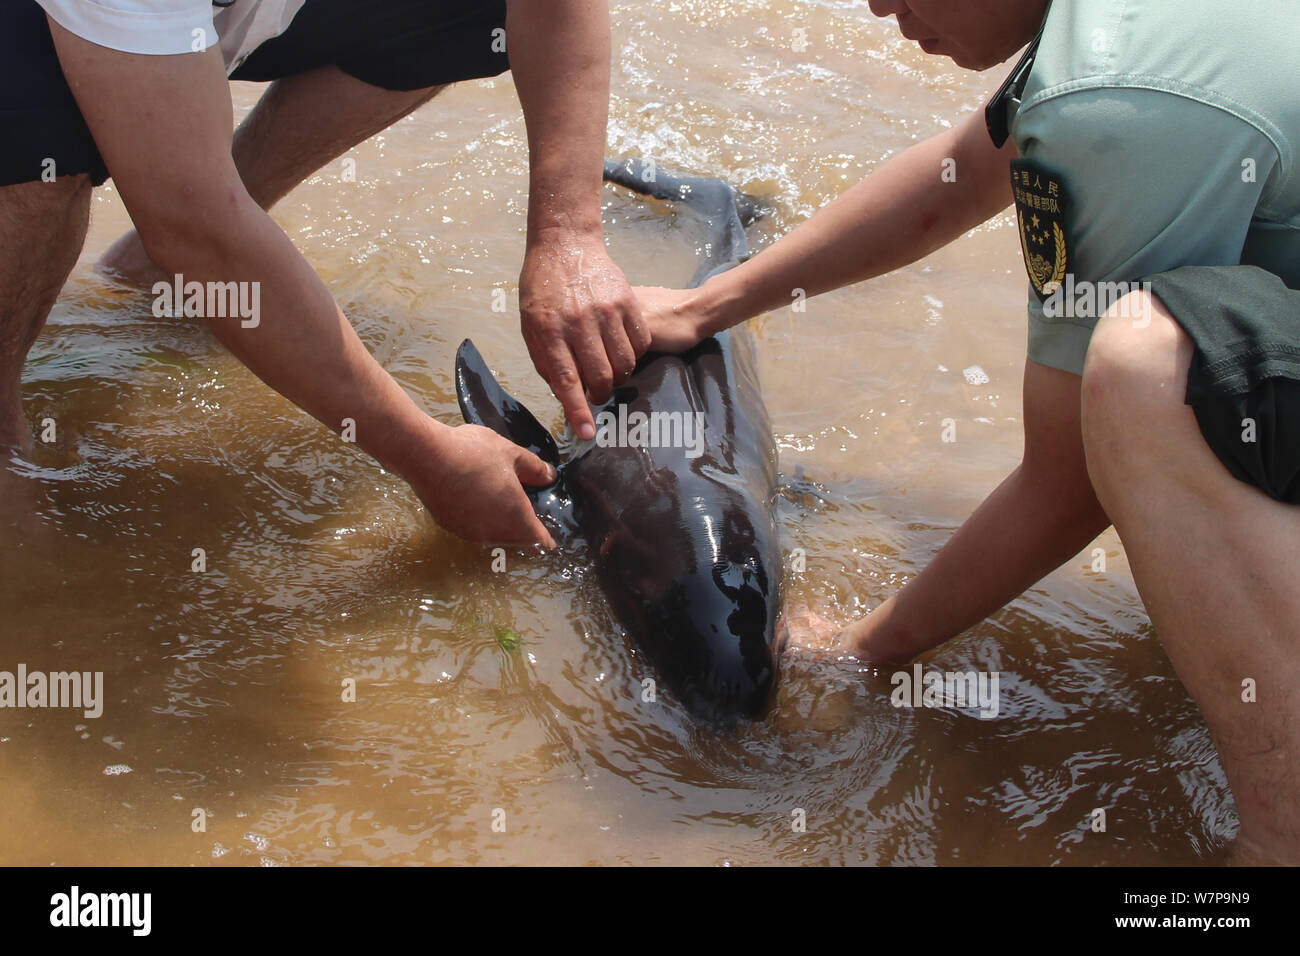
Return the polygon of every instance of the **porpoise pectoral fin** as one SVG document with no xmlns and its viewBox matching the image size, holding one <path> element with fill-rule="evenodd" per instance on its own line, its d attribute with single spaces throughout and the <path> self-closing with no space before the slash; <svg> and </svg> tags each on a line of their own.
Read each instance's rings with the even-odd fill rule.
<svg viewBox="0 0 1300 956">
<path fill-rule="evenodd" d="M 458 349 L 455 365 L 455 378 L 458 403 L 463 417 L 467 423 L 486 427 L 535 454 L 558 469 L 561 463 L 558 447 L 552 435 L 529 410 L 505 391 L 496 380 L 472 341 L 466 338 Z"/>
</svg>

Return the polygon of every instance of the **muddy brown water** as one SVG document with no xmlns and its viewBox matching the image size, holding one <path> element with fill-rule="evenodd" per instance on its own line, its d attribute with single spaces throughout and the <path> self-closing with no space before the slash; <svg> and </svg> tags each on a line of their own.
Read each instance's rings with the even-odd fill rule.
<svg viewBox="0 0 1300 956">
<path fill-rule="evenodd" d="M 106 703 L 98 720 L 67 710 L 0 710 L 0 862 L 21 864 L 584 863 L 1134 864 L 1220 862 L 1238 823 L 1208 732 L 1147 623 L 1114 532 L 1099 538 L 1107 569 L 1097 573 L 1091 547 L 999 614 L 924 659 L 929 669 L 998 671 L 1001 713 L 891 707 L 888 681 L 804 648 L 788 654 L 770 718 L 727 735 L 695 726 L 668 696 L 641 701 L 646 668 L 619 634 L 586 568 L 512 552 L 498 574 L 488 553 L 437 532 L 407 489 L 258 382 L 200 329 L 150 315 L 151 298 L 106 284 L 90 266 L 129 221 L 111 186 L 97 192 L 88 246 L 27 366 L 24 394 L 31 419 L 57 422 L 57 441 L 41 448 L 20 485 L 45 501 L 35 516 L 11 493 L 0 557 L 4 668 L 104 671 Z M 919 569 L 1020 456 L 1025 282 L 1009 213 L 913 268 L 755 321 L 762 376 L 787 484 L 779 505 L 785 548 L 803 548 L 805 569 L 786 573 L 789 599 L 841 624 L 869 611 Z M 1003 71 L 973 76 L 924 57 L 862 3 L 703 0 L 687 4 L 616 3 L 610 154 L 655 156 L 663 166 L 722 177 L 775 205 L 754 241 L 769 242 L 882 161 L 980 105 Z M 335 162 L 288 197 L 273 214 L 321 274 L 383 364 L 440 420 L 458 422 L 451 372 L 454 345 L 471 334 L 510 388 L 558 430 L 561 412 L 529 365 L 513 316 L 491 312 L 492 290 L 506 288 L 512 308 L 525 228 L 526 143 L 513 87 L 507 78 L 460 85 L 355 151 L 356 182 Z M 689 219 L 606 188 L 609 244 L 633 281 L 671 285 L 689 278 L 701 233 Z M 240 112 L 256 101 L 257 86 L 235 84 Z M 521 636 L 514 652 L 498 646 L 499 627 Z M 207 573 L 191 571 L 193 548 L 206 550 Z M 1090 829 L 1095 807 L 1107 809 L 1106 833 Z M 343 679 L 357 681 L 356 703 L 341 701 Z M 957 442 L 940 440 L 944 419 L 955 422 Z"/>
</svg>

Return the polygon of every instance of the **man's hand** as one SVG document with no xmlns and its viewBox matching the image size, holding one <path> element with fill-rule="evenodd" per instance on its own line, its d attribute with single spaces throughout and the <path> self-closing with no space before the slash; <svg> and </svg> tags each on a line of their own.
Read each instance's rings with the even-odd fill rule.
<svg viewBox="0 0 1300 956">
<path fill-rule="evenodd" d="M 535 366 L 557 396 L 580 440 L 595 437 L 595 425 L 583 391 L 595 402 L 606 401 L 613 386 L 629 375 L 650 341 L 625 278 L 608 257 L 602 239 L 601 192 L 608 109 L 610 58 L 609 14 L 605 0 L 508 0 L 506 26 L 511 66 L 528 133 L 530 169 L 527 249 L 520 279 L 521 320 L 524 336 Z"/>
<path fill-rule="evenodd" d="M 650 336 L 650 349 L 657 352 L 678 353 L 688 350 L 717 331 L 705 305 L 700 290 L 650 287 L 635 287 L 633 291 L 640 305 L 642 315 Z"/>
<path fill-rule="evenodd" d="M 595 428 L 588 401 L 598 404 L 608 400 L 613 387 L 627 378 L 650 344 L 650 334 L 641 318 L 639 306 L 623 273 L 610 259 L 599 233 L 546 232 L 530 243 L 519 280 L 522 333 L 535 366 L 559 400 L 580 440 L 595 438 Z"/>
<path fill-rule="evenodd" d="M 535 455 L 483 426 L 466 425 L 439 428 L 435 460 L 407 477 L 439 526 L 466 540 L 479 543 L 523 546 L 539 544 L 552 549 L 556 543 L 535 513 L 522 485 L 545 486 L 556 480 L 554 470 Z"/>
</svg>

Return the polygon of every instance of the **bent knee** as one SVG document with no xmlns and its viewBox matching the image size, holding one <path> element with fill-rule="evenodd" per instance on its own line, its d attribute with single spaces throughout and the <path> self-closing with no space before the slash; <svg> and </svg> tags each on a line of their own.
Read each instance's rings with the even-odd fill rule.
<svg viewBox="0 0 1300 956">
<path fill-rule="evenodd" d="M 1115 303 L 1099 321 L 1091 338 L 1083 372 L 1082 399 L 1085 420 L 1107 422 L 1117 415 L 1127 417 L 1135 413 L 1183 404 L 1188 368 L 1192 352 L 1191 342 L 1163 303 L 1148 291 L 1132 292 Z"/>
<path fill-rule="evenodd" d="M 1100 320 L 1091 339 L 1083 373 L 1081 411 L 1085 452 L 1091 481 L 1113 517 L 1114 500 L 1107 501 L 1117 483 L 1160 466 L 1164 453 L 1156 446 L 1178 432 L 1170 426 L 1189 414 L 1184 404 L 1193 345 L 1161 301 L 1144 291 L 1133 293 L 1116 303 Z"/>
</svg>

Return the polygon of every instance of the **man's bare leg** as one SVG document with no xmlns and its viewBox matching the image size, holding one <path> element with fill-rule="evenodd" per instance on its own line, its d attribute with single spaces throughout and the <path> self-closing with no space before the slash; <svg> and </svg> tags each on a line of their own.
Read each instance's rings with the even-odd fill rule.
<svg viewBox="0 0 1300 956">
<path fill-rule="evenodd" d="M 1089 469 L 1098 493 L 1123 540 L 1139 591 L 1176 671 L 1203 714 L 1233 792 L 1241 823 L 1237 861 L 1300 864 L 1300 597 L 1300 508 L 1283 504 L 1231 476 L 1204 441 L 1192 409 L 1183 403 L 1193 345 L 1160 301 L 1147 293 L 1135 293 L 1104 317 L 1093 337 L 1084 376 L 1083 423 Z M 1243 702 L 1243 680 L 1256 684 L 1258 703 Z"/>
<path fill-rule="evenodd" d="M 1088 476 L 1080 426 L 1080 378 L 1027 360 L 1024 381 L 1025 450 L 1022 462 L 988 497 L 918 576 L 873 612 L 852 625 L 840 636 L 840 651 L 874 663 L 901 663 L 965 631 L 1010 601 L 1080 551 L 1110 524 L 1094 494 Z"/>
<path fill-rule="evenodd" d="M 21 405 L 21 375 L 25 360 L 80 252 L 86 233 L 92 188 L 87 175 L 64 176 L 52 182 L 34 182 L 0 187 L 0 318 L 0 454 L 6 459 L 15 450 L 22 454 L 30 453 L 34 442 Z"/>
<path fill-rule="evenodd" d="M 391 91 L 366 83 L 330 66 L 273 81 L 235 132 L 231 149 L 237 170 L 252 199 L 267 210 L 313 173 L 358 144 L 396 122 L 436 96 L 446 86 L 436 86 L 413 91 Z M 148 259 L 136 230 L 131 230 L 114 242 L 97 263 L 97 270 L 119 281 L 145 286 L 165 277 Z"/>
</svg>

